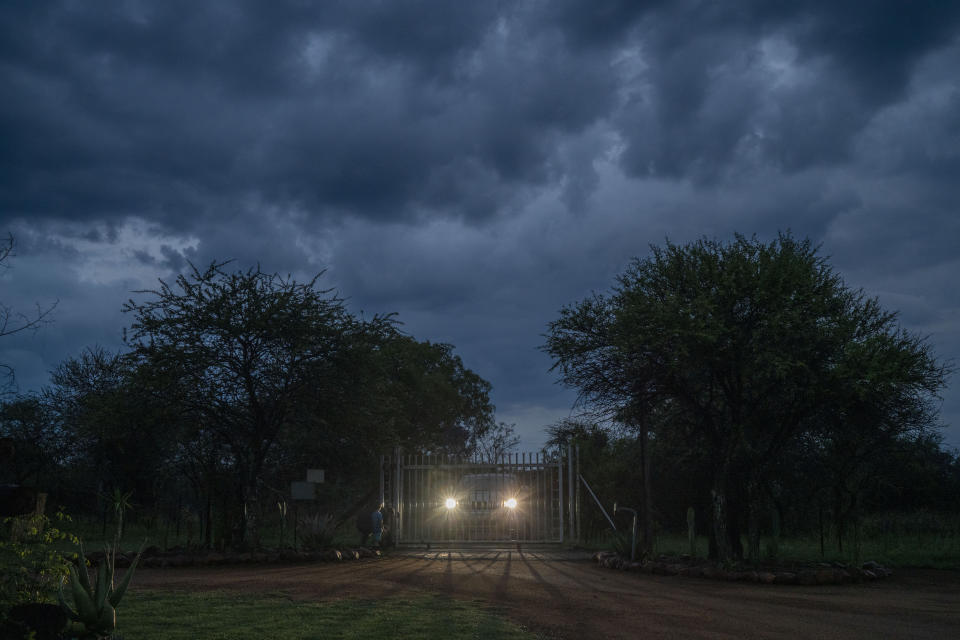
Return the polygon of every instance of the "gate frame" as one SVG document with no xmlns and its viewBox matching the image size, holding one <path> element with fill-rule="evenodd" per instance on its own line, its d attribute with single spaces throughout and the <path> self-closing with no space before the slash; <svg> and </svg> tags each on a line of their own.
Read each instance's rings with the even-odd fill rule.
<svg viewBox="0 0 960 640">
<path fill-rule="evenodd" d="M 561 446 L 555 450 L 555 460 L 545 451 L 507 454 L 495 461 L 477 461 L 424 453 L 404 454 L 400 447 L 395 447 L 393 455 L 380 455 L 379 486 L 380 505 L 386 504 L 388 496 L 394 507 L 393 535 L 396 544 L 406 546 L 422 544 L 474 544 L 480 542 L 488 544 L 559 544 L 580 541 L 580 489 L 574 470 L 579 471 L 579 447 Z M 499 539 L 479 541 L 425 538 L 406 540 L 404 536 L 406 509 L 403 492 L 405 469 L 421 469 L 435 466 L 423 460 L 446 460 L 436 464 L 437 468 L 444 466 L 481 469 L 538 466 L 542 468 L 540 472 L 555 470 L 556 479 L 550 478 L 550 492 L 557 492 L 548 509 L 551 521 L 548 528 L 557 535 L 528 540 L 513 540 Z"/>
</svg>

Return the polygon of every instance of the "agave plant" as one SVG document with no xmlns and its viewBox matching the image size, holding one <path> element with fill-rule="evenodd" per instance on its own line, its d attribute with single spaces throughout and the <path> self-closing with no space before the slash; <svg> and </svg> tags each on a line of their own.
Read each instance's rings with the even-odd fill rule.
<svg viewBox="0 0 960 640">
<path fill-rule="evenodd" d="M 100 563 L 96 576 L 95 582 L 91 584 L 81 547 L 80 563 L 69 567 L 69 580 L 74 609 L 68 605 L 64 596 L 62 581 L 58 593 L 58 601 L 71 620 L 82 625 L 84 635 L 96 637 L 107 636 L 116 628 L 116 610 L 129 584 L 143 549 L 142 545 L 136 557 L 119 583 L 114 585 L 114 575 L 116 548 L 106 547 L 104 560 Z"/>
<path fill-rule="evenodd" d="M 334 537 L 335 529 L 335 523 L 333 515 L 311 514 L 313 515 L 302 515 L 299 520 L 299 525 L 301 532 L 300 541 L 303 548 L 310 551 L 326 549 L 331 545 Z"/>
</svg>

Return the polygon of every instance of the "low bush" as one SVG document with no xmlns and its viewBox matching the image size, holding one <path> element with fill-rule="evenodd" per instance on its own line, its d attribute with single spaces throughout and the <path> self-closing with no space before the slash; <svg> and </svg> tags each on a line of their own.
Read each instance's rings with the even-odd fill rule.
<svg viewBox="0 0 960 640">
<path fill-rule="evenodd" d="M 64 528 L 70 526 L 72 518 L 59 510 L 52 519 L 44 515 L 36 515 L 7 518 L 3 521 L 3 532 L 0 536 L 0 613 L 18 604 L 55 602 L 57 588 L 63 578 L 68 575 L 69 568 L 80 555 L 75 551 L 66 549 L 75 548 L 79 543 L 78 538 Z"/>
</svg>

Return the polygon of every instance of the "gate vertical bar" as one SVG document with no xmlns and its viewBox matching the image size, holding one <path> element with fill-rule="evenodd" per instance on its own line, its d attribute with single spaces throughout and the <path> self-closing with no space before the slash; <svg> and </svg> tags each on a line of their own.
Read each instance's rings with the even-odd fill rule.
<svg viewBox="0 0 960 640">
<path fill-rule="evenodd" d="M 576 456 L 576 477 L 573 479 L 576 487 L 576 498 L 575 502 L 576 506 L 576 539 L 578 543 L 582 543 L 581 514 L 581 490 L 580 485 L 581 483 L 576 480 L 580 477 L 580 448 L 578 443 L 575 448 Z"/>
<path fill-rule="evenodd" d="M 407 532 L 411 539 L 416 539 L 421 517 L 420 500 L 421 471 L 419 467 L 418 458 L 418 454 L 413 454 L 410 467 L 412 471 L 409 486 L 409 493 L 408 504 L 409 512 L 406 524 Z"/>
<path fill-rule="evenodd" d="M 433 488 L 433 480 L 432 467 L 433 461 L 430 454 L 427 454 L 426 459 L 427 468 L 423 470 L 421 484 L 424 490 L 424 494 L 421 500 L 421 508 L 423 512 L 421 519 L 421 524 L 418 530 L 418 535 L 414 536 L 422 542 L 428 537 L 426 530 L 428 522 L 428 515 L 430 511 L 430 503 L 435 492 Z"/>
<path fill-rule="evenodd" d="M 540 485 L 539 499 L 540 501 L 539 509 L 540 519 L 540 534 L 542 539 L 547 539 L 552 538 L 552 533 L 550 529 L 552 521 L 552 515 L 548 509 L 547 497 L 550 490 L 551 485 L 549 477 L 552 473 L 547 462 L 545 453 L 539 454 L 540 470 L 538 481 Z"/>
<path fill-rule="evenodd" d="M 418 458 L 417 467 L 417 480 L 416 484 L 417 496 L 417 525 L 416 530 L 412 536 L 415 540 L 421 536 L 424 514 L 424 501 L 425 497 L 424 488 L 424 478 L 427 470 L 424 468 L 425 460 L 425 455 L 421 453 L 416 457 Z"/>
<path fill-rule="evenodd" d="M 547 507 L 547 500 L 548 494 L 551 490 L 550 476 L 552 472 L 547 462 L 546 453 L 540 453 L 540 465 L 541 471 L 539 480 L 541 489 L 540 494 L 541 505 L 540 507 L 541 521 L 540 525 L 542 538 L 546 539 L 554 537 L 550 529 L 552 521 L 552 514 Z"/>
<path fill-rule="evenodd" d="M 540 529 L 539 534 L 542 539 L 550 537 L 547 529 L 550 518 L 549 513 L 545 513 L 545 501 L 548 483 L 548 478 L 549 470 L 546 461 L 546 457 L 544 453 L 538 454 L 538 461 L 540 468 L 540 472 L 538 475 L 538 481 L 539 485 L 538 498 L 540 502 L 538 510 L 540 521 L 539 525 Z"/>
<path fill-rule="evenodd" d="M 528 476 L 527 471 L 527 455 L 524 451 L 521 455 L 521 465 L 518 469 L 518 483 L 522 488 Z M 518 540 L 529 540 L 530 536 L 530 527 L 528 523 L 524 531 L 518 531 Z M 521 505 L 521 508 L 528 509 L 530 508 L 526 505 Z"/>
<path fill-rule="evenodd" d="M 557 470 L 558 498 L 557 504 L 559 513 L 559 537 L 561 544 L 564 540 L 564 503 L 563 480 L 563 450 L 558 448 Z"/>
<path fill-rule="evenodd" d="M 502 503 L 504 499 L 504 488 L 506 485 L 507 473 L 509 473 L 512 456 L 508 451 L 502 458 L 499 474 L 497 490 L 498 494 L 497 498 L 501 503 L 499 508 L 502 508 Z M 494 536 L 500 538 L 506 537 L 510 535 L 509 528 L 509 522 L 501 520 L 498 524 L 500 529 L 494 532 Z M 498 508 L 495 504 L 493 508 Z"/>
<path fill-rule="evenodd" d="M 400 447 L 395 447 L 395 461 L 394 494 L 393 498 L 396 515 L 395 528 L 395 539 L 398 543 L 402 541 L 403 508 L 401 500 L 401 484 L 402 480 L 401 459 L 401 451 Z"/>
<path fill-rule="evenodd" d="M 540 454 L 538 452 L 534 454 L 538 472 L 534 475 L 534 485 L 535 487 L 533 508 L 535 509 L 534 526 L 534 530 L 533 535 L 535 539 L 543 538 L 541 531 L 542 528 L 540 510 L 540 497 L 542 490 L 541 486 L 542 474 L 539 463 Z"/>
<path fill-rule="evenodd" d="M 567 445 L 567 462 L 568 480 L 567 484 L 568 488 L 567 509 L 569 535 L 571 542 L 576 539 L 575 526 L 574 490 L 573 461 L 573 445 L 571 443 Z"/>
<path fill-rule="evenodd" d="M 379 473 L 379 504 L 383 505 L 385 501 L 385 481 L 384 472 L 385 456 L 381 454 L 380 458 Z"/>
<path fill-rule="evenodd" d="M 404 501 L 407 512 L 407 516 L 404 521 L 404 528 L 405 534 L 410 535 L 415 527 L 416 522 L 416 504 L 417 494 L 416 485 L 418 472 L 415 465 L 415 454 L 407 453 L 402 456 L 404 461 L 403 466 L 404 481 L 402 491 L 403 491 L 401 499 Z"/>
</svg>

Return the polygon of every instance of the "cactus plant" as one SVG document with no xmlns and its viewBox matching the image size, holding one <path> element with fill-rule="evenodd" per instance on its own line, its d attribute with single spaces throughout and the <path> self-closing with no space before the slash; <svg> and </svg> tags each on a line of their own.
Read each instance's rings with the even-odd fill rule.
<svg viewBox="0 0 960 640">
<path fill-rule="evenodd" d="M 84 636 L 100 637 L 108 635 L 116 628 L 116 610 L 129 584 L 143 549 L 143 545 L 124 576 L 118 584 L 114 585 L 114 575 L 116 548 L 105 547 L 105 559 L 100 563 L 96 576 L 95 583 L 91 584 L 81 547 L 80 565 L 71 566 L 69 570 L 70 587 L 74 608 L 69 607 L 64 596 L 62 581 L 58 593 L 58 601 L 70 620 L 82 624 Z"/>
</svg>

